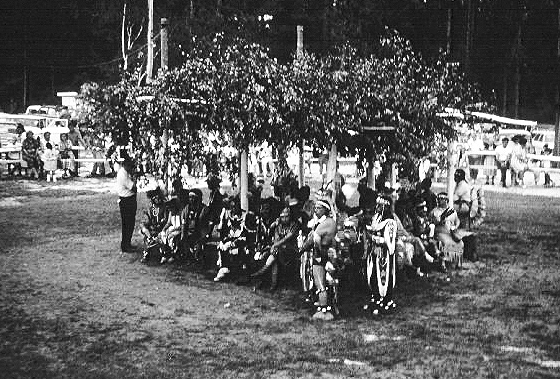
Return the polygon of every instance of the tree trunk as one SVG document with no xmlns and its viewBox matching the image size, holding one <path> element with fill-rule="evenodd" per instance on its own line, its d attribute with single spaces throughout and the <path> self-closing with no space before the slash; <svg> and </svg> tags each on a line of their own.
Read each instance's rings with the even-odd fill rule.
<svg viewBox="0 0 560 379">
<path fill-rule="evenodd" d="M 515 45 L 515 52 L 514 63 L 515 65 L 514 86 L 513 90 L 514 94 L 514 117 L 517 118 L 519 117 L 519 107 L 521 72 L 521 55 L 522 41 L 521 37 L 522 33 L 522 23 L 520 22 L 517 33 Z"/>
<path fill-rule="evenodd" d="M 165 71 L 168 69 L 168 28 L 169 22 L 167 18 L 161 18 L 160 24 L 161 26 L 161 34 L 160 38 L 161 46 L 161 69 Z"/>
<path fill-rule="evenodd" d="M 448 141 L 447 158 L 447 192 L 449 199 L 449 204 L 452 205 L 453 203 L 453 197 L 455 186 L 454 178 L 455 170 L 455 141 Z"/>
<path fill-rule="evenodd" d="M 124 1 L 123 8 L 122 22 L 121 29 L 121 50 L 123 61 L 123 71 L 126 72 L 128 68 L 128 59 L 127 48 L 128 44 L 126 40 L 126 21 L 127 3 L 128 2 Z"/>
<path fill-rule="evenodd" d="M 241 207 L 244 211 L 248 211 L 248 152 L 248 148 L 243 148 L 240 153 L 240 170 L 239 174 L 240 182 L 240 195 Z"/>
<path fill-rule="evenodd" d="M 221 18 L 222 16 L 222 0 L 217 0 L 216 7 L 216 14 L 218 18 Z"/>
<path fill-rule="evenodd" d="M 147 46 L 148 50 L 147 57 L 147 66 L 146 70 L 147 78 L 147 82 L 151 81 L 153 73 L 154 46 L 153 45 L 153 0 L 148 0 L 148 12 L 149 18 L 148 16 Z"/>
<path fill-rule="evenodd" d="M 519 59 L 516 59 L 515 64 L 514 86 L 513 90 L 514 94 L 514 117 L 517 118 L 519 117 L 519 113 L 520 93 L 520 84 L 521 78 L 520 67 L 520 63 Z"/>
<path fill-rule="evenodd" d="M 468 76 L 470 73 L 470 63 L 471 47 L 472 36 L 471 38 L 472 30 L 472 21 L 473 17 L 472 4 L 472 0 L 467 0 L 466 5 L 467 9 L 466 10 L 467 15 L 466 16 L 467 20 L 466 21 L 465 46 L 465 53 L 464 62 L 465 72 Z"/>
<path fill-rule="evenodd" d="M 329 152 L 329 158 L 327 166 L 327 176 L 326 183 L 330 183 L 332 189 L 333 187 L 332 197 L 333 203 L 335 199 L 336 193 L 334 183 L 335 176 L 337 171 L 337 146 L 333 143 Z"/>
<path fill-rule="evenodd" d="M 305 184 L 305 176 L 304 153 L 304 149 L 305 141 L 302 139 L 299 144 L 298 149 L 299 156 L 298 163 L 298 184 L 300 188 Z M 297 50 L 296 48 L 297 55 L 297 59 L 301 58 L 303 51 L 303 25 L 298 25 L 296 30 L 297 32 Z"/>
<path fill-rule="evenodd" d="M 323 46 L 323 51 L 326 52 L 330 47 L 330 38 L 329 27 L 328 16 L 330 4 L 330 0 L 324 0 L 323 3 L 323 8 L 324 6 L 322 18 L 322 33 L 323 37 L 322 40 Z"/>
<path fill-rule="evenodd" d="M 189 5 L 189 12 L 186 20 L 187 28 L 186 33 L 187 31 L 187 39 L 186 48 L 190 51 L 192 47 L 193 28 L 192 26 L 194 18 L 194 4 L 193 0 L 190 0 Z"/>
</svg>

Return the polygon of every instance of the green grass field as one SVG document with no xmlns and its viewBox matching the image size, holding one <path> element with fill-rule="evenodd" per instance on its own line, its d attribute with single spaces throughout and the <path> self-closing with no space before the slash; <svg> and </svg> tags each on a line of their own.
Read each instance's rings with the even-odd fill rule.
<svg viewBox="0 0 560 379">
<path fill-rule="evenodd" d="M 366 294 L 346 292 L 342 304 L 344 317 L 331 323 L 309 321 L 311 311 L 300 303 L 297 283 L 274 293 L 228 283 L 213 283 L 211 273 L 199 268 L 176 264 L 163 266 L 139 264 L 140 253 L 121 255 L 119 250 L 120 222 L 115 194 L 82 189 L 78 191 L 44 184 L 17 181 L 0 183 L 0 378 L 352 378 L 560 378 L 560 199 L 505 194 L 487 193 L 488 216 L 480 234 L 480 262 L 466 264 L 463 270 L 453 271 L 450 276 L 436 275 L 399 282 L 397 296 L 399 307 L 396 313 L 375 321 L 359 310 Z M 140 195 L 140 210 L 147 205 L 144 196 Z M 140 246 L 141 240 L 136 233 L 133 243 Z"/>
</svg>

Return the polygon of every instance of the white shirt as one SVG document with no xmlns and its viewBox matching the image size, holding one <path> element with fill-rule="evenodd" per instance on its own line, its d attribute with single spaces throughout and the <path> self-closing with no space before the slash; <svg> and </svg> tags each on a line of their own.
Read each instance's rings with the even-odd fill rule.
<svg viewBox="0 0 560 379">
<path fill-rule="evenodd" d="M 495 148 L 495 152 L 497 161 L 504 162 L 508 161 L 511 154 L 511 150 L 508 144 L 505 148 L 503 145 L 500 145 Z"/>
<path fill-rule="evenodd" d="M 118 170 L 117 177 L 117 193 L 119 197 L 128 197 L 132 196 L 136 194 L 136 185 L 135 181 L 127 171 L 122 167 Z"/>
</svg>

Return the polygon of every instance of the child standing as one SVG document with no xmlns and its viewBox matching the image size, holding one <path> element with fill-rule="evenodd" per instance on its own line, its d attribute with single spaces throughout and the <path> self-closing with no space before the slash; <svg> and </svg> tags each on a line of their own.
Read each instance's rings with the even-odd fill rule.
<svg viewBox="0 0 560 379">
<path fill-rule="evenodd" d="M 43 154 L 42 159 L 44 163 L 44 168 L 46 175 L 47 182 L 51 181 L 56 182 L 57 180 L 55 172 L 57 168 L 58 150 L 54 149 L 51 143 L 47 142 L 45 146 L 45 149 Z"/>
</svg>

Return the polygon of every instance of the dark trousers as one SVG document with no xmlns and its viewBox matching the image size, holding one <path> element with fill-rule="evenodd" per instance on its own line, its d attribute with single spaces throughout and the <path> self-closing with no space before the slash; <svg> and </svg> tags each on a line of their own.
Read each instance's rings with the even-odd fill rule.
<svg viewBox="0 0 560 379">
<path fill-rule="evenodd" d="M 75 162 L 74 166 L 74 172 L 77 177 L 79 173 L 79 162 Z M 78 150 L 72 150 L 73 156 L 74 154 L 75 159 L 77 159 L 79 158 L 79 154 Z"/>
<path fill-rule="evenodd" d="M 504 187 L 506 184 L 506 179 L 507 171 L 509 168 L 509 162 L 503 162 L 497 161 L 497 166 L 501 173 L 501 182 Z"/>
<path fill-rule="evenodd" d="M 136 211 L 137 211 L 137 202 L 136 195 L 128 197 L 119 197 L 119 206 L 121 218 L 122 231 L 121 246 L 121 251 L 125 251 L 130 249 L 132 236 L 134 231 Z"/>
</svg>

